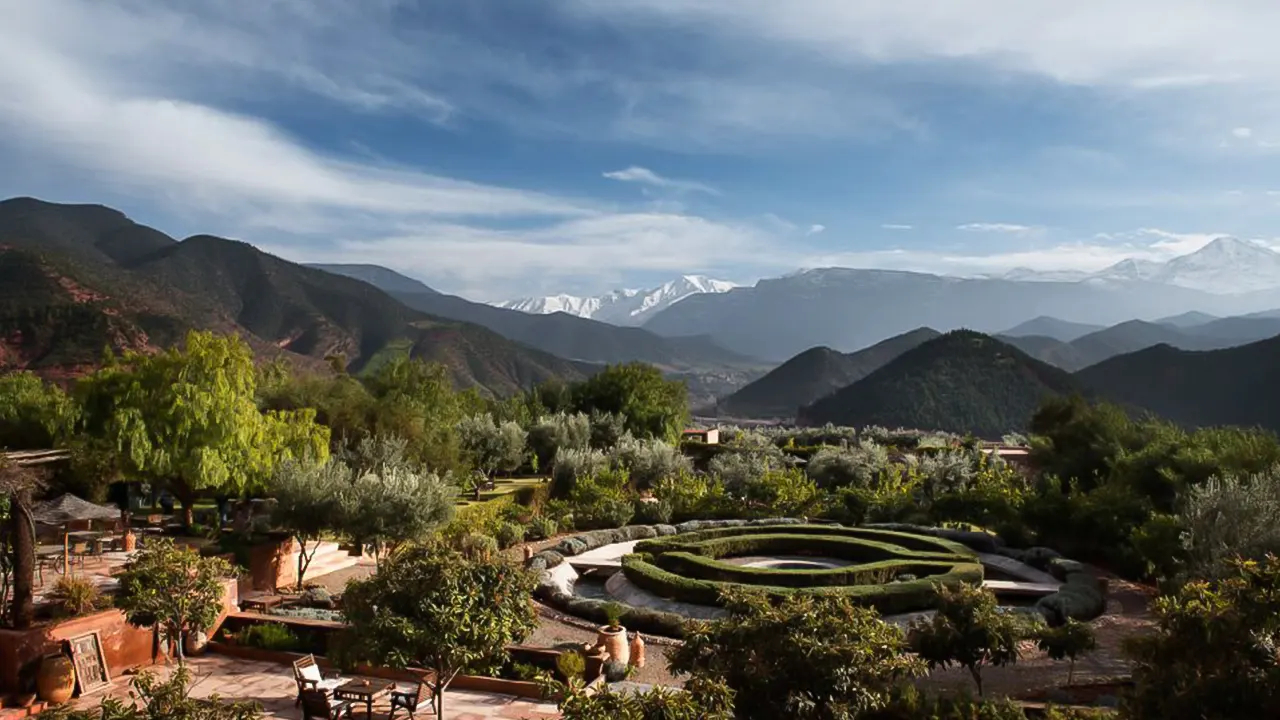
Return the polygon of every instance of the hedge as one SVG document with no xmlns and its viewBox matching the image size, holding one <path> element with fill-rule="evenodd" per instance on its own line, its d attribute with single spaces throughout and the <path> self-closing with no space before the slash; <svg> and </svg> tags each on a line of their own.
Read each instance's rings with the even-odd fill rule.
<svg viewBox="0 0 1280 720">
<path fill-rule="evenodd" d="M 651 563 L 644 554 L 625 555 L 622 561 L 623 570 L 628 580 L 637 586 L 662 597 L 702 605 L 720 605 L 722 591 L 732 588 L 760 592 L 774 598 L 783 598 L 798 594 L 805 594 L 846 597 L 860 604 L 875 608 L 883 614 L 895 614 L 930 609 L 936 606 L 937 584 L 952 586 L 962 583 L 980 583 L 984 575 L 981 565 L 976 563 L 955 563 L 949 572 L 922 579 L 878 585 L 859 585 L 835 587 L 794 588 L 711 581 L 684 577 L 667 571 Z"/>
<path fill-rule="evenodd" d="M 884 559 L 888 557 L 911 557 L 917 559 L 951 559 L 976 557 L 974 551 L 965 545 L 951 540 L 880 529 L 854 528 L 832 525 L 806 524 L 784 524 L 710 528 L 686 531 L 677 526 L 678 536 L 640 543 L 635 551 L 657 553 L 676 551 L 683 551 L 708 554 L 697 549 L 708 541 L 731 538 L 746 538 L 759 535 L 821 536 L 837 540 L 842 539 L 858 542 L 862 547 L 879 547 L 890 553 L 877 558 L 854 554 L 844 559 L 856 560 L 871 559 Z M 750 553 L 750 543 L 744 540 L 741 544 L 742 550 L 735 549 L 720 555 Z"/>
<path fill-rule="evenodd" d="M 742 566 L 717 561 L 708 557 L 682 552 L 670 552 L 654 557 L 652 562 L 660 568 L 681 576 L 708 581 L 794 588 L 827 587 L 886 583 L 903 575 L 912 575 L 919 578 L 941 575 L 951 571 L 956 562 L 935 561 L 917 562 L 892 559 L 835 568 L 787 569 Z"/>
</svg>

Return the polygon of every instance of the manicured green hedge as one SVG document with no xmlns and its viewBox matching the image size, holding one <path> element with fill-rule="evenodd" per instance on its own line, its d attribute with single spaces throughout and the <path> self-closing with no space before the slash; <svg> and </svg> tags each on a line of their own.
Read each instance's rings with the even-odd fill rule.
<svg viewBox="0 0 1280 720">
<path fill-rule="evenodd" d="M 643 554 L 625 555 L 622 562 L 627 579 L 637 586 L 662 597 L 703 605 L 719 605 L 722 590 L 736 588 L 763 592 L 772 597 L 785 597 L 797 593 L 843 596 L 876 609 L 885 614 L 893 614 L 930 609 L 936 605 L 936 584 L 950 585 L 981 582 L 983 575 L 982 566 L 976 563 L 956 563 L 946 574 L 905 582 L 893 582 L 881 585 L 861 585 L 834 587 L 795 588 L 709 581 L 685 577 L 669 572 L 654 564 Z"/>
<path fill-rule="evenodd" d="M 829 587 L 874 584 L 883 584 L 903 575 L 910 575 L 921 578 L 946 574 L 952 570 L 957 562 L 936 561 L 916 562 L 893 559 L 827 569 L 781 569 L 735 565 L 715 560 L 711 558 L 684 552 L 669 552 L 654 557 L 652 563 L 663 569 L 681 576 L 708 581 L 794 588 Z"/>
<path fill-rule="evenodd" d="M 677 526 L 678 535 L 642 542 L 637 545 L 636 551 L 655 553 L 681 551 L 706 554 L 697 548 L 708 541 L 742 538 L 741 548 L 750 548 L 750 536 L 767 535 L 821 536 L 826 538 L 856 540 L 863 547 L 878 547 L 890 553 L 877 558 L 865 555 L 837 556 L 843 559 L 860 560 L 873 560 L 891 557 L 911 557 L 915 559 L 950 559 L 975 557 L 975 552 L 963 544 L 946 539 L 885 530 L 814 524 L 778 524 L 704 529 L 687 532 Z M 726 554 L 743 554 L 736 550 L 716 556 L 721 558 Z"/>
</svg>

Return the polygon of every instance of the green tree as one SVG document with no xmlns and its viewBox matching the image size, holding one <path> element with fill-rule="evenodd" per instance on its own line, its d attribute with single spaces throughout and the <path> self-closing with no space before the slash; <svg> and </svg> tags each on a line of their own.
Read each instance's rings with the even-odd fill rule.
<svg viewBox="0 0 1280 720">
<path fill-rule="evenodd" d="M 42 380 L 30 372 L 23 371 L 0 375 L 0 447 L 12 450 L 25 449 L 50 449 L 60 445 L 76 419 L 78 408 L 73 400 L 57 386 Z"/>
<path fill-rule="evenodd" d="M 1217 580 L 1191 582 L 1172 594 L 1160 597 L 1153 605 L 1156 629 L 1151 635 L 1136 635 L 1126 640 L 1126 652 L 1132 660 L 1133 689 L 1123 701 L 1123 716 L 1135 720 L 1234 720 L 1240 718 L 1280 717 L 1280 663 L 1275 650 L 1280 643 L 1280 559 L 1270 555 L 1260 561 L 1238 560 L 1233 563 L 1234 573 Z"/>
<path fill-rule="evenodd" d="M 1056 626 L 1043 626 L 1038 629 L 1036 635 L 1038 647 L 1052 659 L 1058 661 L 1065 659 L 1069 660 L 1068 685 L 1073 682 L 1075 665 L 1078 658 L 1096 649 L 1097 645 L 1096 639 L 1092 626 L 1069 617 L 1064 624 Z"/>
<path fill-rule="evenodd" d="M 994 593 L 980 587 L 961 584 L 954 587 L 938 586 L 938 610 L 932 618 L 915 622 L 910 628 L 913 650 L 931 668 L 957 665 L 969 671 L 981 696 L 983 692 L 981 672 L 987 666 L 1000 666 L 1015 663 L 1019 656 L 1018 644 L 1028 633 L 1027 621 L 1011 613 L 1000 611 Z"/>
<path fill-rule="evenodd" d="M 424 540 L 434 529 L 452 519 L 457 489 L 437 474 L 414 471 L 407 466 L 388 463 L 358 475 L 344 490 L 340 500 L 340 509 L 335 519 L 337 527 L 355 542 L 372 546 L 376 563 L 381 565 L 385 549 L 393 549 L 403 543 Z"/>
<path fill-rule="evenodd" d="M 329 430 L 315 423 L 313 410 L 260 413 L 255 394 L 257 375 L 249 347 L 237 337 L 224 337 L 202 332 L 189 333 L 185 349 L 174 348 L 151 356 L 129 351 L 76 386 L 84 411 L 84 428 L 118 448 L 125 473 L 165 485 L 183 505 L 186 525 L 190 525 L 193 506 L 199 492 L 215 490 L 236 496 L 265 483 L 280 460 L 307 457 L 323 460 L 328 455 Z"/>
<path fill-rule="evenodd" d="M 269 491 L 275 503 L 271 511 L 271 520 L 276 526 L 289 532 L 299 547 L 297 566 L 297 587 L 301 590 L 304 586 L 305 573 L 325 532 L 334 528 L 340 516 L 343 495 L 348 491 L 352 483 L 352 474 L 346 464 L 331 459 L 323 463 L 290 460 L 278 465 L 269 485 Z"/>
<path fill-rule="evenodd" d="M 626 417 L 626 429 L 634 436 L 643 438 L 656 437 L 675 443 L 689 420 L 688 392 L 684 382 L 666 380 L 655 366 L 636 362 L 609 366 L 597 374 L 573 387 L 572 392 L 574 406 L 580 413 L 613 413 Z"/>
<path fill-rule="evenodd" d="M 775 605 L 762 595 L 729 591 L 724 597 L 728 616 L 711 623 L 691 623 L 683 645 L 672 652 L 669 665 L 673 673 L 689 675 L 702 682 L 723 682 L 732 690 L 739 715 L 765 720 L 776 719 L 853 720 L 886 705 L 901 682 L 924 673 L 924 664 L 908 653 L 901 629 L 882 621 L 874 610 L 855 605 L 848 598 L 797 596 Z"/>
<path fill-rule="evenodd" d="M 123 567 L 117 576 L 119 583 L 116 605 L 124 612 L 128 623 L 141 627 L 155 626 L 175 649 L 180 663 L 184 662 L 183 645 L 188 633 L 210 629 L 223 608 L 224 580 L 234 575 L 230 564 L 218 557 L 202 557 L 194 548 L 177 546 L 167 538 L 156 538 L 148 541 Z"/>
<path fill-rule="evenodd" d="M 474 410 L 473 404 L 456 391 L 448 368 L 441 364 L 400 357 L 382 365 L 363 380 L 376 402 L 372 433 L 402 436 L 407 439 L 415 460 L 430 469 L 441 473 L 460 469 L 460 448 L 456 424 Z"/>
<path fill-rule="evenodd" d="M 399 667 L 419 667 L 432 671 L 427 680 L 431 685 L 436 717 L 443 717 L 445 688 L 462 670 L 491 668 L 506 659 L 505 645 L 523 640 L 535 628 L 537 620 L 530 597 L 537 580 L 533 574 L 499 556 L 469 557 L 441 544 L 408 547 L 390 557 L 375 576 L 350 582 L 343 597 L 343 611 L 349 626 L 343 646 L 349 659 L 366 659 Z"/>
<path fill-rule="evenodd" d="M 514 472 L 524 462 L 527 433 L 515 422 L 496 423 L 491 415 L 483 413 L 464 418 L 458 425 L 461 445 L 466 456 L 476 469 L 484 473 L 488 479 L 498 472 Z"/>
<path fill-rule="evenodd" d="M 586 450 L 590 443 L 590 423 L 587 415 L 580 413 L 571 414 L 560 413 L 541 417 L 528 433 L 528 444 L 534 455 L 538 467 L 547 468 L 552 465 L 561 449 Z"/>
<path fill-rule="evenodd" d="M 1180 515 L 1181 537 L 1187 560 L 1187 570 L 1192 578 L 1211 579 L 1236 575 L 1235 557 L 1260 560 L 1269 554 L 1280 554 L 1280 528 L 1276 521 L 1280 514 L 1280 466 L 1249 477 L 1215 478 L 1190 490 Z"/>
</svg>

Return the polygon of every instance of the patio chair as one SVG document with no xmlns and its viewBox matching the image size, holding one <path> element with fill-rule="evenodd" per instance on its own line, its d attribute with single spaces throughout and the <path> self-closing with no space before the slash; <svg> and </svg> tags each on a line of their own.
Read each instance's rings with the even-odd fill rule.
<svg viewBox="0 0 1280 720">
<path fill-rule="evenodd" d="M 293 664 L 293 668 L 298 690 L 298 697 L 294 705 L 299 706 L 303 702 L 304 692 L 311 690 L 315 690 L 328 697 L 335 688 L 345 683 L 349 679 L 334 675 L 325 677 L 315 659 L 314 655 L 310 654 L 297 660 Z"/>
<path fill-rule="evenodd" d="M 387 720 L 393 720 L 398 710 L 402 709 L 406 711 L 409 718 L 416 718 L 416 713 L 421 712 L 432 715 L 436 714 L 432 701 L 433 692 L 427 683 L 419 681 L 415 687 L 402 687 L 398 686 L 391 691 L 390 698 L 391 708 Z"/>
<path fill-rule="evenodd" d="M 343 700 L 335 700 L 321 690 L 303 690 L 299 698 L 302 709 L 302 720 L 337 720 L 351 717 L 351 702 Z"/>
</svg>

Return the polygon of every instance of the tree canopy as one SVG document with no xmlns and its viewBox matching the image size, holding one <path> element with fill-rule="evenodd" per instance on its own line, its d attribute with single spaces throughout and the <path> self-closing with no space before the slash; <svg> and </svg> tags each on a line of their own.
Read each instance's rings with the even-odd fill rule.
<svg viewBox="0 0 1280 720">
<path fill-rule="evenodd" d="M 135 477 L 152 480 L 168 487 L 183 504 L 189 525 L 191 506 L 200 490 L 214 490 L 237 495 L 264 484 L 277 464 L 291 458 L 325 459 L 328 455 L 329 429 L 316 423 L 313 409 L 261 413 L 256 402 L 256 374 L 251 351 L 240 339 L 192 331 L 184 348 L 173 348 L 151 356 L 129 351 L 78 384 L 77 395 L 83 409 L 82 424 L 87 433 L 99 435 L 118 448 L 124 471 Z"/>
<path fill-rule="evenodd" d="M 572 401 L 576 410 L 589 414 L 593 412 L 618 414 L 624 417 L 626 430 L 637 437 L 656 437 L 675 442 L 689 420 L 688 392 L 684 382 L 665 379 L 656 367 L 643 363 L 630 363 L 609 366 L 592 377 L 573 386 L 571 390 Z"/>
</svg>

